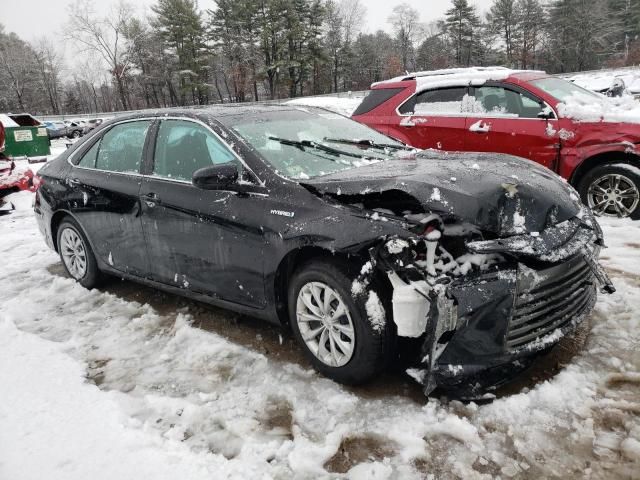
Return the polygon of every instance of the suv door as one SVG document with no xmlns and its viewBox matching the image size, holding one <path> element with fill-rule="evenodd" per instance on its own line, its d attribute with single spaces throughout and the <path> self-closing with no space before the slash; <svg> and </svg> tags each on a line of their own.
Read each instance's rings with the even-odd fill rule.
<svg viewBox="0 0 640 480">
<path fill-rule="evenodd" d="M 389 135 L 402 140 L 406 139 L 412 146 L 424 149 L 431 148 L 452 151 L 461 151 L 465 149 L 464 139 L 465 117 L 463 110 L 463 100 L 467 93 L 467 87 L 450 87 L 423 91 L 411 97 L 398 107 L 397 113 L 401 116 L 398 124 L 390 126 Z"/>
<path fill-rule="evenodd" d="M 140 170 L 146 147 L 147 132 L 152 124 L 152 120 L 138 120 L 116 124 L 73 157 L 73 167 L 68 174 L 66 183 L 69 187 L 69 194 L 67 200 L 68 207 L 84 229 L 98 258 L 117 270 L 139 276 L 145 276 L 148 271 L 147 257 L 140 216 L 139 191 L 142 179 Z"/>
<path fill-rule="evenodd" d="M 194 291 L 252 307 L 263 307 L 265 302 L 263 271 L 263 258 L 265 246 L 264 231 L 257 217 L 247 213 L 263 210 L 266 193 L 262 187 L 250 184 L 251 175 L 239 158 L 215 133 L 203 124 L 189 119 L 167 119 L 161 121 L 157 132 L 153 160 L 144 179 L 140 193 L 142 201 L 142 221 L 147 243 L 153 279 L 165 284 Z M 225 163 L 235 164 L 243 181 L 243 194 L 228 190 L 205 190 L 195 187 L 191 182 L 193 173 L 203 167 Z"/>
<path fill-rule="evenodd" d="M 465 136 L 465 150 L 470 151 L 506 153 L 529 159 L 555 170 L 560 147 L 556 133 L 558 121 L 554 118 L 548 119 L 538 117 L 546 110 L 553 116 L 553 111 L 540 99 L 518 88 L 499 84 L 488 84 L 473 89 L 472 93 L 474 101 L 467 120 Z"/>
</svg>

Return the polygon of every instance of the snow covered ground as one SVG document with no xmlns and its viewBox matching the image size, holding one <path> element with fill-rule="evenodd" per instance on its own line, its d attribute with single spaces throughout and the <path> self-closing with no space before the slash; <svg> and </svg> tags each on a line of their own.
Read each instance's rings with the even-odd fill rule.
<svg viewBox="0 0 640 480">
<path fill-rule="evenodd" d="M 32 193 L 22 192 L 9 197 L 18 210 L 0 220 L 0 480 L 152 479 L 230 479 L 348 478 L 352 479 L 487 478 L 575 478 L 640 479 L 640 222 L 612 219 L 602 221 L 609 247 L 601 256 L 619 291 L 614 296 L 601 296 L 591 320 L 515 383 L 499 391 L 499 398 L 489 405 L 423 398 L 418 387 L 399 373 L 385 375 L 367 387 L 345 388 L 313 372 L 288 333 L 237 315 L 113 278 L 99 290 L 87 291 L 67 277 L 56 254 L 46 248 L 31 211 Z"/>
</svg>

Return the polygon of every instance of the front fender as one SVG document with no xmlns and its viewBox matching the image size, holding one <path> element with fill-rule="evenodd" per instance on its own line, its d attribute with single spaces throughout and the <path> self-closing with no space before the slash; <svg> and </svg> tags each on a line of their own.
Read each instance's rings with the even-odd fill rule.
<svg viewBox="0 0 640 480">
<path fill-rule="evenodd" d="M 599 157 L 603 157 L 603 161 L 606 156 L 613 154 L 618 154 L 621 156 L 632 155 L 640 158 L 640 138 L 631 135 L 619 134 L 613 135 L 609 134 L 600 136 L 590 133 L 589 135 L 581 138 L 576 142 L 571 141 L 563 142 L 561 153 L 561 163 L 559 173 L 563 178 L 570 179 L 576 179 L 576 173 L 581 167 L 585 161 Z"/>
</svg>

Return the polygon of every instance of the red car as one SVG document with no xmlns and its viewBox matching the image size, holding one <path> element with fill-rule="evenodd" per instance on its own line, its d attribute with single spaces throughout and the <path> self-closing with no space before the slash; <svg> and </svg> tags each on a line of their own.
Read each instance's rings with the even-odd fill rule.
<svg viewBox="0 0 640 480">
<path fill-rule="evenodd" d="M 33 172 L 28 168 L 21 168 L 16 165 L 11 158 L 4 155 L 5 143 L 5 131 L 1 122 L 0 124 L 0 197 L 7 193 L 19 190 L 33 190 Z"/>
<path fill-rule="evenodd" d="M 640 104 L 631 98 L 615 101 L 584 89 L 572 83 L 539 71 L 516 71 L 498 67 L 455 69 L 410 74 L 372 85 L 371 91 L 354 113 L 352 118 L 417 148 L 456 151 L 497 152 L 527 158 L 548 167 L 569 181 L 579 192 L 584 203 L 590 206 L 596 214 L 640 219 Z"/>
</svg>

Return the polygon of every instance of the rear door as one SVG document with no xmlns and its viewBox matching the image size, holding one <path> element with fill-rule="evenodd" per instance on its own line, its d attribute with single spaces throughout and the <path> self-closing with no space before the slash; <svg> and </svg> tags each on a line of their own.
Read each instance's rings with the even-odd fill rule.
<svg viewBox="0 0 640 480">
<path fill-rule="evenodd" d="M 559 152 L 559 146 L 557 132 L 557 120 L 540 118 L 539 115 L 547 108 L 552 111 L 542 100 L 518 88 L 501 84 L 489 84 L 472 89 L 474 102 L 466 122 L 465 136 L 465 150 L 470 151 L 506 153 L 529 159 L 554 170 Z"/>
<path fill-rule="evenodd" d="M 140 216 L 139 192 L 142 179 L 140 170 L 146 147 L 147 133 L 153 120 L 137 120 L 116 124 L 94 141 L 89 148 L 81 151 L 66 179 L 68 190 L 67 203 L 69 208 L 86 232 L 92 244 L 95 254 L 105 263 L 120 271 L 138 276 L 145 276 L 148 271 L 147 257 Z"/>
<path fill-rule="evenodd" d="M 411 97 L 398 107 L 399 121 L 396 125 L 390 126 L 389 135 L 404 141 L 415 147 L 425 149 L 431 148 L 452 151 L 461 151 L 465 149 L 465 135 L 466 115 L 463 111 L 463 100 L 468 91 L 467 87 L 450 87 L 423 91 Z"/>
<path fill-rule="evenodd" d="M 142 202 L 142 221 L 146 238 L 153 279 L 165 284 L 206 294 L 228 301 L 258 308 L 264 306 L 265 300 L 263 272 L 263 260 L 265 245 L 264 231 L 260 223 L 261 216 L 253 213 L 265 210 L 266 192 L 263 187 L 251 183 L 252 177 L 243 163 L 224 141 L 205 125 L 188 119 L 162 119 L 158 129 L 152 164 L 144 179 L 140 193 Z M 195 187 L 191 182 L 193 172 L 203 167 L 225 163 L 235 164 L 244 183 L 241 194 L 228 190 L 205 190 Z"/>
</svg>

